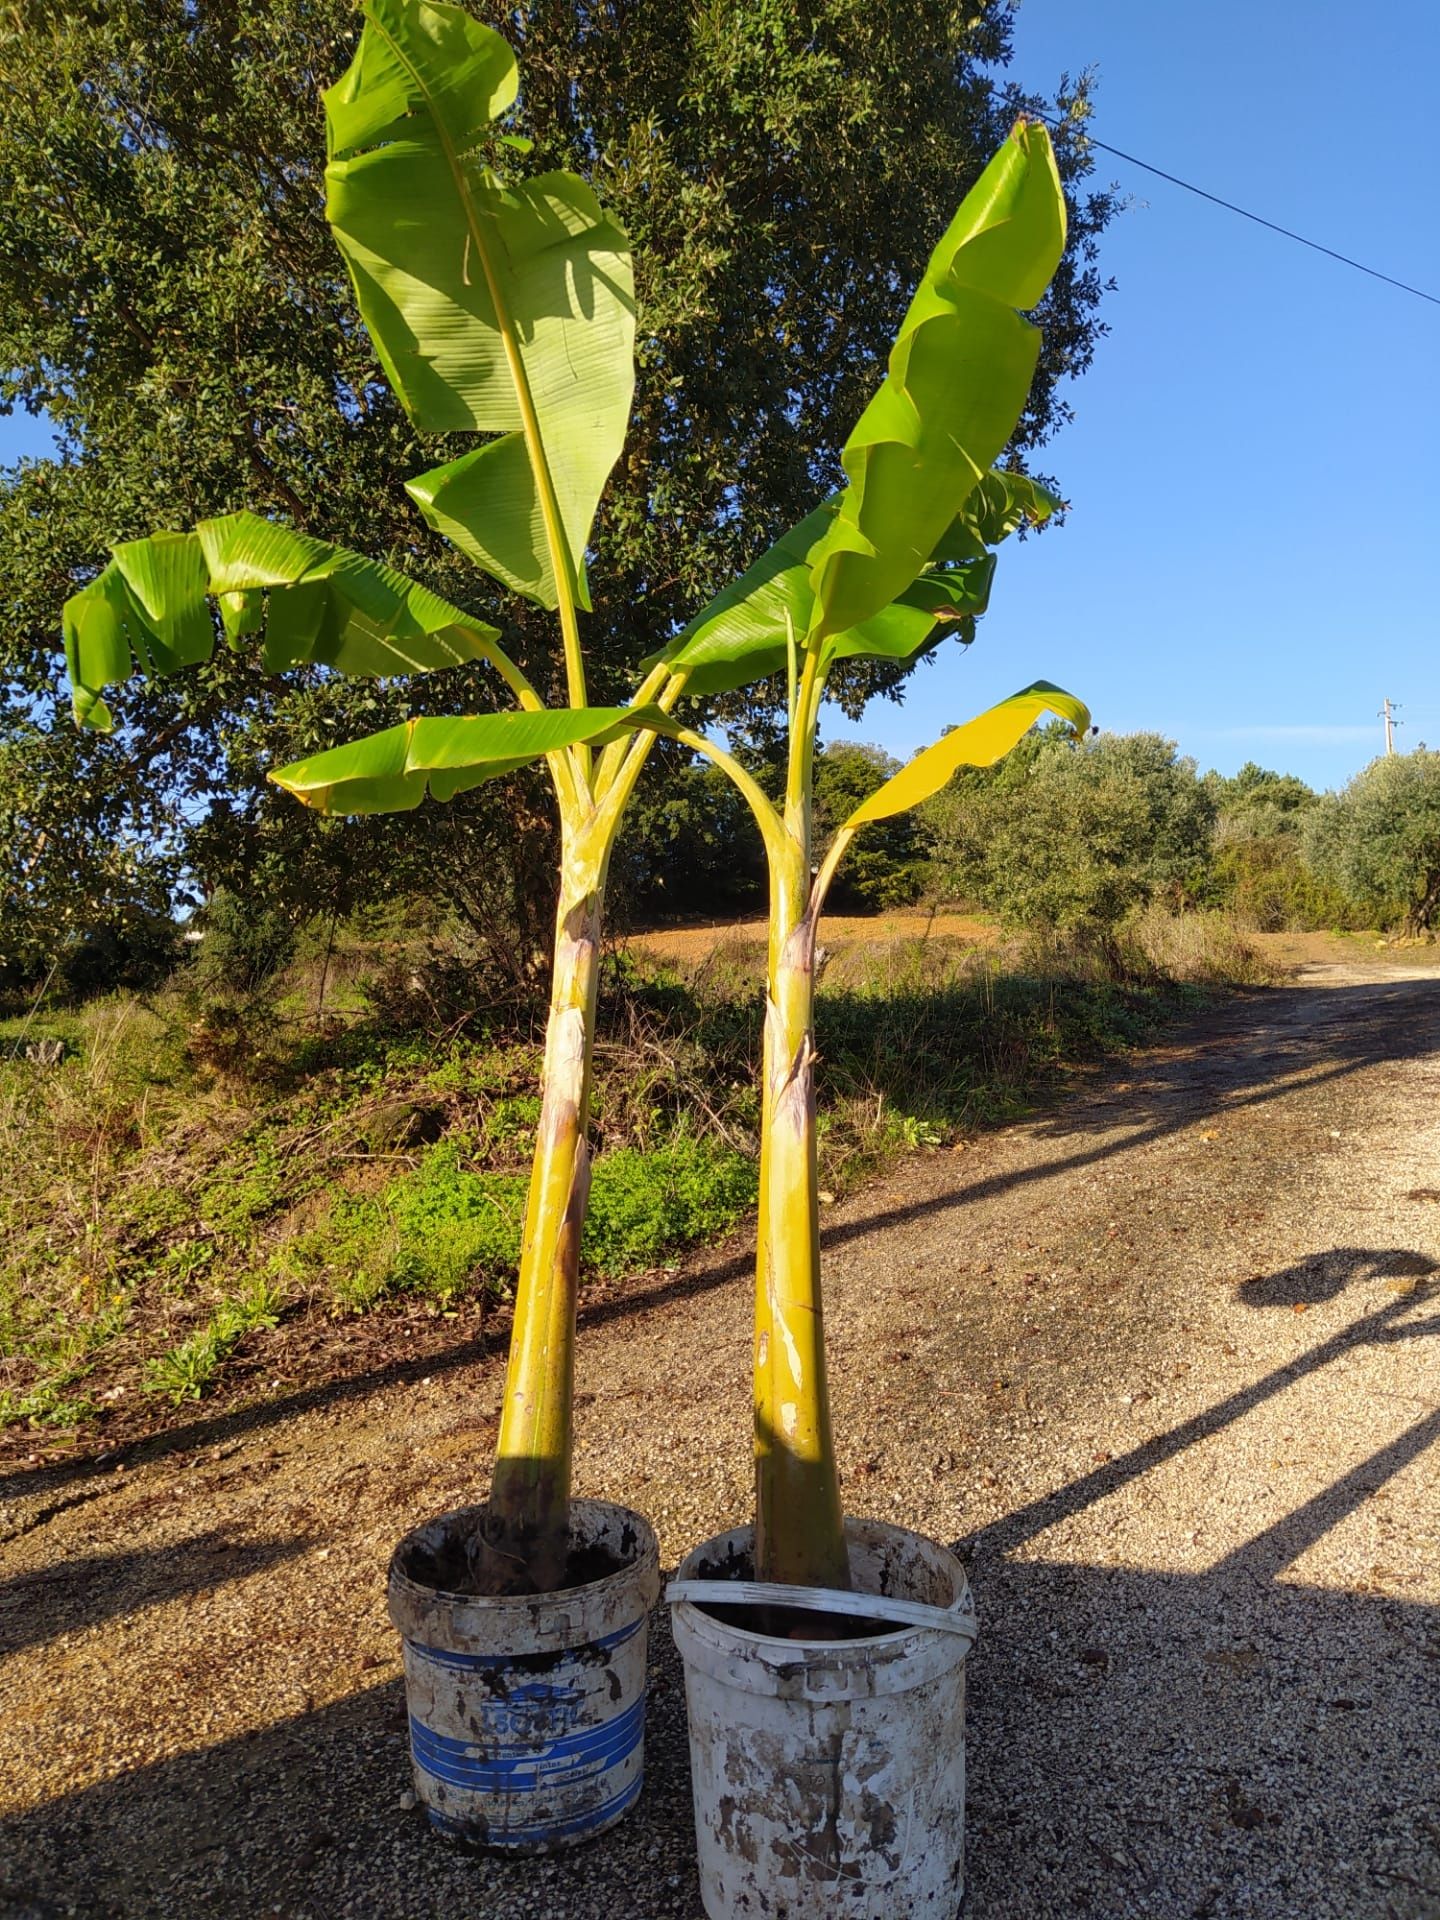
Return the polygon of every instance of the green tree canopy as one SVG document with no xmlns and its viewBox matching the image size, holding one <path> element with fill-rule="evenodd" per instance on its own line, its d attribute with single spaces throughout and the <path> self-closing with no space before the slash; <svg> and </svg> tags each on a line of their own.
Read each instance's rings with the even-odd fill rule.
<svg viewBox="0 0 1440 1920">
<path fill-rule="evenodd" d="M 976 902 L 1015 924 L 1030 927 L 1113 927 L 1131 910 L 1155 898 L 1182 904 L 1203 869 L 1215 816 L 1213 801 L 1193 762 L 1157 734 L 1102 735 L 1077 746 L 1067 745 L 1054 728 L 1035 733 L 993 772 L 963 774 L 926 809 L 935 839 L 935 878 L 940 889 Z"/>
<path fill-rule="evenodd" d="M 923 887 L 930 837 L 919 814 L 900 812 L 868 826 L 847 854 L 831 895 L 831 909 L 844 911 L 847 907 L 883 909 L 916 901 Z M 816 755 L 814 777 L 817 853 L 822 855 L 835 830 L 900 768 L 900 763 L 879 748 L 863 743 L 843 741 L 827 745 Z"/>
<path fill-rule="evenodd" d="M 1217 838 L 1222 843 L 1267 840 L 1279 837 L 1299 838 L 1306 814 L 1317 802 L 1317 794 L 1298 776 L 1273 772 L 1249 761 L 1231 778 L 1213 774 L 1205 776 L 1218 809 Z"/>
<path fill-rule="evenodd" d="M 1384 925 L 1403 919 L 1410 932 L 1431 931 L 1440 916 L 1440 752 L 1419 748 L 1408 754 L 1381 756 L 1360 772 L 1336 795 L 1327 795 L 1307 820 L 1304 847 L 1306 861 L 1317 876 L 1341 888 Z"/>
<path fill-rule="evenodd" d="M 263 789 L 263 767 L 425 710 L 475 710 L 486 702 L 485 669 L 463 668 L 407 693 L 312 672 L 275 679 L 251 655 L 220 652 L 203 672 L 124 689 L 112 736 L 71 732 L 59 692 L 58 609 L 116 541 L 245 507 L 397 564 L 451 600 L 505 625 L 505 644 L 544 690 L 557 684 L 548 623 L 507 601 L 407 505 L 401 482 L 473 447 L 468 437 L 416 434 L 386 383 L 323 217 L 321 89 L 345 68 L 359 21 L 351 0 L 117 0 L 103 8 L 52 10 L 28 3 L 0 40 L 0 180 L 8 215 L 0 256 L 0 405 L 47 411 L 61 433 L 61 459 L 26 464 L 0 481 L 0 742 L 19 785 L 4 920 L 42 951 L 75 916 L 95 918 L 116 847 L 165 886 L 277 886 L 287 873 L 295 907 L 365 898 L 403 855 L 445 889 L 497 851 L 468 803 L 336 832 Z M 838 447 L 864 402 L 927 252 L 1025 98 L 1005 77 L 1012 20 L 1007 2 L 702 0 L 690 9 L 648 0 L 619 14 L 537 0 L 505 10 L 504 29 L 521 50 L 527 87 L 510 130 L 535 141 L 529 164 L 586 174 L 633 239 L 639 280 L 638 391 L 626 453 L 602 505 L 588 568 L 595 605 L 586 633 L 597 702 L 839 476 Z M 1071 203 L 1071 249 L 1040 309 L 1045 352 L 1013 451 L 1033 456 L 1069 413 L 1063 382 L 1088 367 L 1101 329 L 1097 243 L 1116 203 L 1088 186 L 1084 83 L 1062 88 L 1058 152 Z M 885 662 L 859 662 L 836 681 L 852 710 L 904 676 Z M 754 703 L 730 718 L 765 724 Z"/>
</svg>

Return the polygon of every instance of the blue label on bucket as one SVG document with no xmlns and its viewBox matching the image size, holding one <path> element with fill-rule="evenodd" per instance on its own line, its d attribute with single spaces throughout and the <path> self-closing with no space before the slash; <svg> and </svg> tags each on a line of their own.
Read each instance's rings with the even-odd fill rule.
<svg viewBox="0 0 1440 1920">
<path fill-rule="evenodd" d="M 615 1719 L 549 1740 L 507 1741 L 501 1735 L 523 1731 L 521 1715 L 507 1710 L 503 1730 L 488 1703 L 483 1712 L 485 1734 L 466 1740 L 437 1733 L 412 1716 L 410 1722 L 412 1753 L 418 1768 L 448 1786 L 475 1793 L 515 1795 L 590 1779 L 624 1763 L 638 1748 L 643 1737 L 644 1699 Z"/>
</svg>

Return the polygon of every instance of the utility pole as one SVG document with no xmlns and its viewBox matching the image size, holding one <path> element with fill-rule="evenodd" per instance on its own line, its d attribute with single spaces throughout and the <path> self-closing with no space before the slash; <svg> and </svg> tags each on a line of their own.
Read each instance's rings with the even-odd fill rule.
<svg viewBox="0 0 1440 1920">
<path fill-rule="evenodd" d="M 1383 719 L 1385 732 L 1385 751 L 1387 755 L 1394 755 L 1393 729 L 1404 723 L 1394 719 L 1394 714 L 1398 709 L 1398 703 L 1393 703 L 1386 697 L 1379 715 Z"/>
</svg>

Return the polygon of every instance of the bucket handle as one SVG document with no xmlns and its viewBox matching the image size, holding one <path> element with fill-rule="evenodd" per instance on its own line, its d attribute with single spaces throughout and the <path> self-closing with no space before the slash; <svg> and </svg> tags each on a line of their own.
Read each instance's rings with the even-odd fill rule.
<svg viewBox="0 0 1440 1920">
<path fill-rule="evenodd" d="M 664 1594 L 667 1604 L 690 1602 L 708 1607 L 727 1606 L 777 1605 L 852 1617 L 883 1620 L 897 1625 L 930 1628 L 962 1635 L 973 1645 L 979 1630 L 973 1606 L 947 1609 L 880 1595 L 788 1585 L 780 1583 L 722 1579 L 678 1579 L 668 1584 Z"/>
</svg>

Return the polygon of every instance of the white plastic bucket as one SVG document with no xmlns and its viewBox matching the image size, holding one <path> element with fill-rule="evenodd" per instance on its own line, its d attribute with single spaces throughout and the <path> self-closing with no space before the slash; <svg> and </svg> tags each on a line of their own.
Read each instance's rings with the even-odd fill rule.
<svg viewBox="0 0 1440 1920">
<path fill-rule="evenodd" d="M 456 1541 L 470 1537 L 484 1514 L 483 1506 L 457 1510 L 412 1531 L 397 1547 L 389 1573 L 389 1612 L 402 1637 L 415 1792 L 434 1826 L 455 1838 L 514 1853 L 544 1853 L 580 1842 L 615 1824 L 633 1804 L 641 1788 L 649 1613 L 659 1595 L 658 1548 L 652 1529 L 641 1516 L 605 1502 L 571 1502 L 571 1549 L 604 1548 L 619 1570 L 587 1584 L 538 1596 L 491 1598 L 443 1591 L 416 1577 L 417 1567 L 444 1562 Z"/>
<path fill-rule="evenodd" d="M 772 1638 L 742 1628 L 735 1617 L 680 1598 L 673 1609 L 674 1634 L 685 1665 L 696 1826 L 703 1904 L 712 1920 L 762 1915 L 771 1920 L 954 1920 L 964 1896 L 964 1663 L 976 1630 L 965 1572 L 951 1552 L 911 1532 L 874 1521 L 846 1520 L 854 1588 L 944 1610 L 946 1625 L 909 1625 L 862 1639 L 826 1642 Z M 754 1531 L 745 1527 L 701 1545 L 681 1565 L 677 1581 L 748 1579 Z"/>
</svg>

